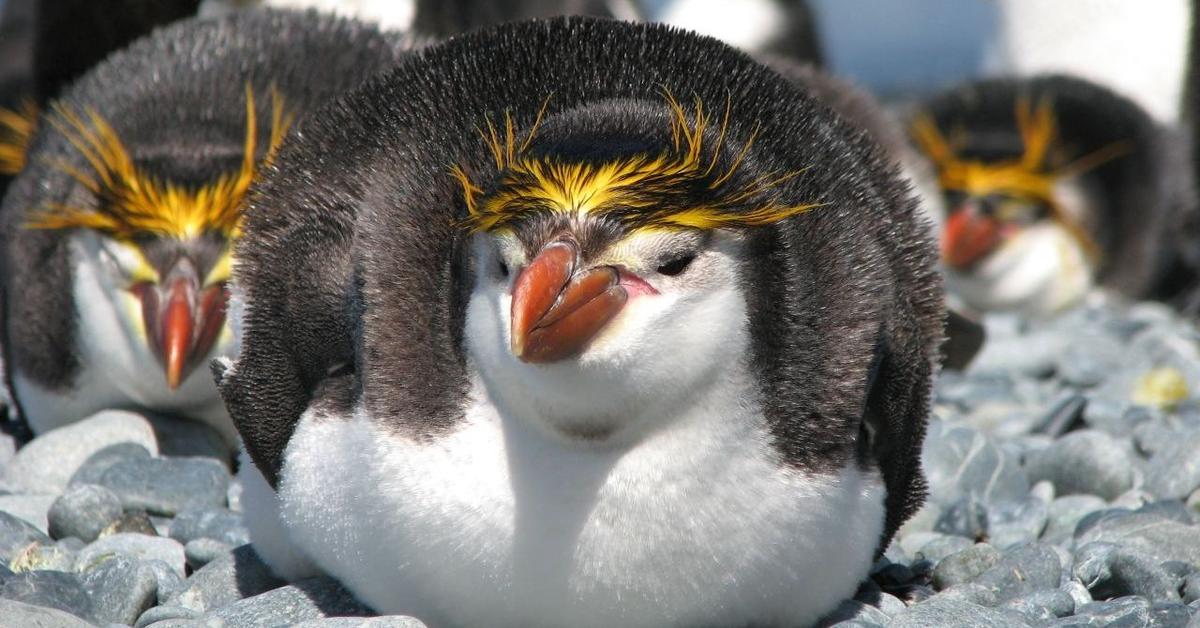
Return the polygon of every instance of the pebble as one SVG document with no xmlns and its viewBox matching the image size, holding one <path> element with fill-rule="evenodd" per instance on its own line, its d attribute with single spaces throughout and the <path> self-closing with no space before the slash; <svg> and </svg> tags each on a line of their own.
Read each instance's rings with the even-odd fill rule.
<svg viewBox="0 0 1200 628">
<path fill-rule="evenodd" d="M 394 616 L 381 616 L 368 618 L 346 617 L 327 618 L 303 621 L 294 625 L 293 628 L 425 628 L 425 624 L 416 618 L 405 616 Z"/>
<path fill-rule="evenodd" d="M 185 558 L 188 565 L 193 571 L 234 550 L 234 546 L 209 538 L 200 538 L 189 542 L 184 547 Z"/>
<path fill-rule="evenodd" d="M 88 545 L 80 552 L 77 562 L 77 568 L 81 571 L 89 571 L 110 555 L 115 554 L 122 554 L 142 560 L 160 560 L 165 563 L 181 577 L 185 575 L 185 559 L 183 546 L 173 539 L 130 533 L 120 533 L 104 537 Z"/>
<path fill-rule="evenodd" d="M 99 450 L 87 459 L 71 477 L 68 485 L 87 484 L 97 484 L 108 469 L 118 462 L 133 459 L 148 459 L 153 456 L 147 448 L 135 443 L 118 443 Z"/>
<path fill-rule="evenodd" d="M 1075 552 L 1072 577 L 1086 584 L 1093 598 L 1102 599 L 1133 595 L 1145 597 L 1152 602 L 1180 602 L 1179 590 L 1183 579 L 1170 573 L 1157 562 L 1134 551 L 1110 543 L 1094 542 L 1082 546 Z"/>
<path fill-rule="evenodd" d="M 92 620 L 92 604 L 89 596 L 76 574 L 59 571 L 30 571 L 0 576 L 0 598 L 57 609 L 87 620 Z"/>
<path fill-rule="evenodd" d="M 71 486 L 53 502 L 48 512 L 49 533 L 53 538 L 76 537 L 87 542 L 94 541 L 104 529 L 119 518 L 123 512 L 120 500 L 115 494 L 102 487 L 89 484 L 79 484 Z"/>
<path fill-rule="evenodd" d="M 32 543 L 48 544 L 52 543 L 50 538 L 31 524 L 10 514 L 0 512 L 0 563 L 7 565 L 12 559 L 23 551 Z"/>
<path fill-rule="evenodd" d="M 70 613 L 54 608 L 7 599 L 0 598 L 0 618 L 2 618 L 1 626 L 17 628 L 94 628 L 92 624 Z"/>
<path fill-rule="evenodd" d="M 1180 603 L 1168 602 L 1161 602 L 1152 605 L 1150 613 L 1150 625 L 1156 628 L 1187 628 L 1191 625 L 1192 613 L 1188 606 Z"/>
<path fill-rule="evenodd" d="M 36 528 L 43 532 L 49 531 L 47 517 L 50 506 L 56 498 L 54 495 L 1 495 L 0 500 L 0 512 L 5 512 L 29 522 Z"/>
<path fill-rule="evenodd" d="M 1111 600 L 1092 602 L 1077 608 L 1075 614 L 1095 618 L 1101 626 L 1149 626 L 1151 604 L 1143 598 L 1135 597 L 1123 597 Z"/>
<path fill-rule="evenodd" d="M 1182 601 L 1188 605 L 1200 599 L 1200 572 L 1193 572 L 1184 577 L 1184 583 L 1182 587 Z"/>
<path fill-rule="evenodd" d="M 923 466 L 929 485 L 929 499 L 945 507 L 966 496 L 973 495 L 984 503 L 1021 498 L 1027 494 L 1030 484 L 1020 465 L 983 433 L 968 427 L 945 427 L 934 421 L 930 426 L 923 449 Z"/>
<path fill-rule="evenodd" d="M 211 509 L 193 509 L 182 511 L 171 521 L 170 536 L 185 544 L 197 539 L 206 538 L 216 540 L 234 546 L 244 545 L 250 542 L 249 533 L 239 514 L 227 509 L 215 508 Z"/>
<path fill-rule="evenodd" d="M 150 536 L 160 536 L 158 529 L 148 515 L 142 511 L 135 511 L 131 512 L 125 512 L 102 531 L 100 536 L 107 536 L 122 533 L 129 533 Z"/>
<path fill-rule="evenodd" d="M 303 580 L 240 600 L 204 615 L 202 619 L 206 621 L 214 619 L 239 628 L 267 628 L 282 625 L 291 625 L 302 621 L 334 616 L 372 615 L 370 609 L 360 603 L 334 579 L 326 577 L 317 577 Z"/>
<path fill-rule="evenodd" d="M 161 560 L 142 560 L 141 563 L 150 569 L 156 580 L 156 597 L 159 604 L 167 604 L 184 591 L 187 587 L 185 580 L 172 566 Z"/>
<path fill-rule="evenodd" d="M 1031 496 L 1019 501 L 1004 502 L 994 505 L 988 511 L 987 526 L 989 543 L 1002 550 L 1019 545 L 1030 543 L 1037 540 L 1046 528 L 1048 520 L 1048 508 L 1046 502 L 1036 497 Z"/>
<path fill-rule="evenodd" d="M 980 543 L 945 558 L 935 567 L 932 577 L 932 582 L 935 588 L 939 590 L 945 589 L 955 585 L 969 582 L 997 564 L 1001 558 L 1001 554 L 993 547 L 985 543 Z"/>
<path fill-rule="evenodd" d="M 157 581 L 153 569 L 136 559 L 121 555 L 114 555 L 81 576 L 83 585 L 90 595 L 94 616 L 98 621 L 130 625 L 134 623 L 142 613 L 156 603 Z"/>
<path fill-rule="evenodd" d="M 936 564 L 948 556 L 967 549 L 974 544 L 973 540 L 962 537 L 937 534 L 936 537 L 923 544 L 919 550 L 915 553 L 917 558 L 928 560 Z"/>
<path fill-rule="evenodd" d="M 157 445 L 151 425 L 142 417 L 132 412 L 113 410 L 98 413 L 82 421 L 61 427 L 40 435 L 20 449 L 15 457 L 5 468 L 5 483 L 31 494 L 57 494 L 62 492 L 75 472 L 91 455 L 110 445 L 127 442 L 141 445 L 152 454 L 157 454 Z"/>
<path fill-rule="evenodd" d="M 196 571 L 186 582 L 186 587 L 181 593 L 170 600 L 172 604 L 185 607 L 200 612 L 222 608 L 242 598 L 258 595 L 286 584 L 275 577 L 250 546 L 237 547 L 232 553 L 218 558 Z"/>
<path fill-rule="evenodd" d="M 953 535 L 973 540 L 982 540 L 988 537 L 988 512 L 986 507 L 975 495 L 969 495 L 947 507 L 935 524 L 934 531 L 949 535 Z"/>
<path fill-rule="evenodd" d="M 1023 625 L 1023 623 L 1014 623 L 1013 617 L 998 610 L 989 608 L 960 599 L 948 598 L 938 599 L 934 598 L 923 603 L 915 605 L 892 618 L 888 628 L 927 628 L 934 626 L 941 628 L 973 628 Z"/>
<path fill-rule="evenodd" d="M 1030 481 L 1048 480 L 1053 483 L 1057 494 L 1061 495 L 1082 494 L 1092 494 L 1107 499 L 1113 499 L 1133 486 L 1133 465 L 1126 450 L 1108 434 L 1094 430 L 1080 430 L 1066 435 L 1045 449 L 1031 453 L 1026 460 L 1025 469 Z"/>
<path fill-rule="evenodd" d="M 139 617 L 134 625 L 137 628 L 143 628 L 159 622 L 174 620 L 192 620 L 199 617 L 201 613 L 184 607 L 165 605 L 150 608 Z"/>
<path fill-rule="evenodd" d="M 46 545 L 39 543 L 33 543 L 12 559 L 8 566 L 15 572 L 42 570 L 59 571 L 73 571 L 78 551 L 66 544 L 57 543 L 50 545 Z"/>
<path fill-rule="evenodd" d="M 1156 562 L 1179 561 L 1200 565 L 1200 531 L 1193 525 L 1189 525 L 1155 512 L 1142 512 L 1114 509 L 1092 514 L 1079 522 L 1075 542 L 1079 546 L 1098 541 L 1122 545 L 1131 550 L 1138 552 Z"/>
<path fill-rule="evenodd" d="M 1085 516 L 1108 507 L 1106 501 L 1094 495 L 1070 495 L 1054 499 L 1047 507 L 1047 525 L 1042 534 L 1042 540 L 1046 542 L 1058 543 L 1071 540 L 1075 533 L 1078 524 Z"/>
<path fill-rule="evenodd" d="M 1057 589 L 1061 581 L 1062 567 L 1057 553 L 1048 545 L 1037 543 L 1014 548 L 1004 553 L 996 564 L 971 581 L 988 588 L 995 592 L 999 601 L 1003 602 L 1042 590 Z"/>
<path fill-rule="evenodd" d="M 230 469 L 232 449 L 222 436 L 211 426 L 202 422 L 169 416 L 145 415 L 155 433 L 161 455 L 173 457 L 205 457 L 220 461 Z"/>
<path fill-rule="evenodd" d="M 152 514 L 172 516 L 184 510 L 196 508 L 219 508 L 224 506 L 230 478 L 228 471 L 220 462 L 207 458 L 149 458 L 119 461 L 105 471 L 97 483 L 109 489 L 119 497 L 125 509 L 140 509 Z"/>
<path fill-rule="evenodd" d="M 1183 437 L 1177 438 L 1161 447 L 1149 461 L 1145 468 L 1146 490 L 1161 499 L 1183 499 L 1200 486 L 1200 430 L 1192 430 Z"/>
<path fill-rule="evenodd" d="M 1071 615 L 1075 611 L 1076 602 L 1070 594 L 1060 589 L 1050 589 L 1037 591 L 1011 599 L 1004 603 L 1004 606 L 1044 621 Z"/>
<path fill-rule="evenodd" d="M 820 628 L 827 628 L 841 622 L 849 622 L 856 621 L 868 624 L 885 625 L 891 618 L 881 610 L 862 602 L 852 599 L 846 599 L 833 611 L 816 624 Z"/>
</svg>

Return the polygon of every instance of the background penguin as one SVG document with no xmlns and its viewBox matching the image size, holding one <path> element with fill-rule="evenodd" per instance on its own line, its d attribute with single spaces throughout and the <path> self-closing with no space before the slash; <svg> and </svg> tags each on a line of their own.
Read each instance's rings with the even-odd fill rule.
<svg viewBox="0 0 1200 628">
<path fill-rule="evenodd" d="M 4 351 L 14 397 L 33 432 L 40 432 L 110 407 L 134 407 L 202 419 L 217 426 L 233 444 L 237 438 L 206 369 L 194 367 L 236 348 L 225 322 L 225 287 L 229 277 L 231 242 L 240 230 L 241 201 L 260 164 L 272 154 L 293 119 L 316 104 L 350 89 L 371 73 L 392 65 L 406 42 L 358 23 L 310 14 L 261 11 L 211 21 L 193 20 L 164 29 L 112 56 L 70 88 L 45 118 L 24 170 L 13 182 L 2 208 Z"/>
<path fill-rule="evenodd" d="M 253 464 L 242 464 L 245 513 L 257 551 L 284 577 L 327 570 L 378 611 L 414 613 L 432 625 L 806 625 L 853 591 L 893 533 L 923 500 L 918 460 L 943 313 L 933 244 L 915 201 L 877 146 L 771 71 L 718 41 L 663 27 L 576 18 L 513 24 L 465 35 L 426 50 L 303 123 L 251 200 L 235 277 L 245 302 L 243 344 L 236 363 L 217 363 L 219 386 Z"/>
<path fill-rule="evenodd" d="M 921 106 L 912 126 L 913 141 L 936 163 L 949 210 L 943 225 L 942 250 L 949 292 L 977 311 L 1008 310 L 1047 316 L 1078 302 L 1095 283 L 1131 298 L 1172 298 L 1194 273 L 1182 253 L 1181 228 L 1195 209 L 1194 190 L 1187 173 L 1185 145 L 1176 134 L 1155 124 L 1136 104 L 1097 85 L 1067 76 L 1044 76 L 1031 79 L 995 79 L 968 84 L 933 97 Z"/>
</svg>

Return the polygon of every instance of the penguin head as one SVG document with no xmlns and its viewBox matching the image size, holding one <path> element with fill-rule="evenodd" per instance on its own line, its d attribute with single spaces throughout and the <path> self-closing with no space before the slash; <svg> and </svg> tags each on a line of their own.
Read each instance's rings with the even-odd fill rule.
<svg viewBox="0 0 1200 628">
<path fill-rule="evenodd" d="M 46 117 L 46 124 L 69 144 L 74 157 L 55 159 L 51 165 L 73 179 L 74 189 L 66 201 L 32 209 L 24 226 L 29 229 L 74 230 L 82 263 L 97 269 L 106 299 L 127 333 L 145 346 L 160 364 L 168 387 L 175 390 L 208 357 L 225 331 L 226 287 L 231 275 L 233 243 L 240 233 L 241 205 L 262 161 L 270 161 L 291 120 L 277 94 L 273 94 L 269 145 L 262 147 L 253 91 L 246 87 L 244 140 L 240 146 L 218 142 L 191 152 L 179 149 L 189 143 L 172 141 L 173 134 L 205 134 L 185 123 L 173 129 L 132 130 L 124 134 L 98 112 L 59 104 Z M 96 303 L 77 304 L 77 308 L 94 307 Z"/>
<path fill-rule="evenodd" d="M 941 233 L 941 253 L 950 289 L 977 310 L 1021 310 L 1031 313 L 1049 314 L 1077 301 L 1091 285 L 1101 255 L 1092 224 L 1104 200 L 1084 174 L 1128 151 L 1123 143 L 1113 143 L 1082 155 L 1072 154 L 1058 136 L 1056 114 L 1049 95 L 1034 103 L 1028 95 L 1017 96 L 1012 118 L 1005 120 L 975 121 L 974 127 L 952 126 L 946 135 L 932 117 L 919 115 L 912 130 L 917 143 L 936 165 L 947 211 Z"/>
<path fill-rule="evenodd" d="M 495 177 L 485 187 L 457 169 L 469 214 L 464 227 L 472 233 L 471 253 L 476 276 L 467 318 L 467 345 L 484 379 L 503 401 L 568 437 L 598 440 L 636 432 L 638 418 L 672 414 L 648 411 L 657 404 L 678 404 L 747 351 L 746 300 L 740 280 L 744 231 L 785 219 L 813 207 L 777 202 L 771 185 L 798 173 L 759 172 L 753 156 L 754 135 L 734 139 L 728 131 L 730 111 L 708 112 L 699 101 L 689 112 L 668 94 L 662 102 L 614 100 L 569 110 L 536 125 L 525 138 L 513 137 L 506 123 L 494 136 L 485 130 L 497 168 Z"/>
</svg>

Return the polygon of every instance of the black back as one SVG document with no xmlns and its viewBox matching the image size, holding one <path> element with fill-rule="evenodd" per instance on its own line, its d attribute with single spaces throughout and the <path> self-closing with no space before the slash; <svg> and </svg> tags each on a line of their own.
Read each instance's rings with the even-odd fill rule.
<svg viewBox="0 0 1200 628">
<path fill-rule="evenodd" d="M 1135 103 L 1103 87 L 1076 77 L 1049 75 L 1025 79 L 1005 78 L 974 82 L 939 94 L 919 107 L 930 115 L 945 135 L 961 125 L 971 138 L 960 156 L 984 159 L 1018 156 L 1022 148 L 1015 121 L 1015 102 L 1022 96 L 1035 104 L 1048 95 L 1056 112 L 1059 144 L 1077 158 L 1115 143 L 1124 143 L 1129 152 L 1081 175 L 1097 185 L 1106 202 L 1087 223 L 1102 252 L 1099 282 L 1131 298 L 1173 298 L 1196 267 L 1182 256 L 1184 240 L 1181 236 L 1195 211 L 1195 193 L 1188 170 L 1186 141 L 1179 133 L 1160 127 Z"/>
<path fill-rule="evenodd" d="M 745 142 L 758 122 L 763 126 L 747 158 L 758 171 L 808 169 L 778 187 L 782 203 L 823 202 L 823 206 L 773 226 L 748 230 L 746 244 L 753 261 L 742 270 L 750 306 L 753 361 L 778 449 L 788 464 L 814 471 L 833 470 L 853 460 L 882 469 L 889 494 L 886 540 L 923 499 L 918 459 L 943 312 L 933 246 L 914 202 L 876 144 L 763 66 L 722 43 L 659 26 L 573 18 L 513 24 L 469 34 L 423 51 L 306 122 L 281 152 L 276 169 L 261 183 L 248 211 L 236 277 L 247 299 L 242 351 L 234 368 L 224 374 L 219 387 L 251 456 L 270 481 L 275 483 L 293 427 L 310 403 L 346 405 L 355 397 L 385 426 L 416 438 L 434 438 L 461 418 L 469 385 L 462 338 L 464 302 L 473 281 L 459 221 L 467 215 L 461 189 L 447 169 L 456 163 L 475 175 L 485 190 L 499 173 L 476 127 L 509 111 L 518 132 L 528 129 L 546 101 L 546 129 L 587 106 L 624 98 L 662 109 L 664 87 L 687 103 L 695 96 L 716 109 L 729 99 L 732 116 L 728 141 Z M 313 398 L 321 386 L 352 369 L 352 392 Z M 860 438 L 868 422 L 876 438 Z"/>
<path fill-rule="evenodd" d="M 257 112 L 260 156 L 269 143 L 272 86 L 280 92 L 287 110 L 300 114 L 356 86 L 369 75 L 391 66 L 408 44 L 405 39 L 353 21 L 298 12 L 252 11 L 214 20 L 188 20 L 155 32 L 97 66 L 65 92 L 60 102 L 79 111 L 94 109 L 111 124 L 136 162 L 154 174 L 184 183 L 198 184 L 233 169 L 240 163 L 246 122 L 245 95 L 248 83 L 254 90 Z M 30 230 L 23 227 L 30 214 L 56 203 L 89 204 L 96 200 L 51 160 L 60 159 L 87 173 L 87 163 L 62 135 L 44 124 L 32 143 L 26 168 L 12 183 L 0 212 L 0 243 L 3 249 L 4 343 L 6 364 L 45 387 L 58 390 L 70 385 L 79 365 L 75 351 L 76 312 L 71 293 L 72 274 L 67 246 L 69 230 Z"/>
</svg>

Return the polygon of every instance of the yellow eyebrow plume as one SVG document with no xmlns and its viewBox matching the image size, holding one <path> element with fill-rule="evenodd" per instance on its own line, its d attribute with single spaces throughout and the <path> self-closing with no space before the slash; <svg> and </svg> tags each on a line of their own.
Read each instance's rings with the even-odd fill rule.
<svg viewBox="0 0 1200 628">
<path fill-rule="evenodd" d="M 18 110 L 0 109 L 0 175 L 14 176 L 24 169 L 28 149 L 37 128 L 40 111 L 36 103 L 30 99 L 26 99 Z"/>
</svg>

